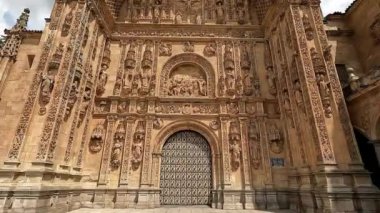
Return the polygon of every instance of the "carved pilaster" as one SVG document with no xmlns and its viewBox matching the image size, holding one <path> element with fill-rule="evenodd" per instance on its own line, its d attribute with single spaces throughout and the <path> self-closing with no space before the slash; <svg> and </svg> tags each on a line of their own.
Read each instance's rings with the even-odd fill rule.
<svg viewBox="0 0 380 213">
<path fill-rule="evenodd" d="M 131 157 L 130 159 L 131 153 L 131 146 L 133 138 L 133 134 L 132 134 L 135 122 L 136 119 L 132 117 L 128 117 L 126 121 L 126 130 L 127 134 L 125 142 L 123 158 L 121 166 L 121 170 L 120 179 L 119 183 L 120 187 L 124 187 L 128 185 L 128 175 L 130 167 L 129 164 L 130 166 Z"/>
<path fill-rule="evenodd" d="M 37 161 L 53 161 L 58 136 L 62 122 L 64 118 L 63 112 L 67 110 L 66 106 L 67 100 L 66 99 L 70 89 L 72 89 L 72 83 L 75 84 L 74 80 L 75 68 L 78 59 L 80 62 L 80 50 L 84 33 L 81 29 L 84 29 L 85 25 L 87 24 L 89 13 L 86 9 L 85 4 L 80 4 L 76 13 L 74 23 L 80 26 L 79 28 L 74 28 L 71 34 L 71 40 L 66 52 L 65 59 L 62 66 L 57 75 L 57 82 L 52 95 L 52 99 L 44 126 L 43 131 L 36 158 Z"/>
<path fill-rule="evenodd" d="M 117 117 L 113 116 L 108 116 L 107 119 L 107 124 L 106 137 L 105 142 L 103 148 L 103 152 L 100 170 L 99 173 L 98 185 L 107 185 L 108 169 L 109 168 L 112 148 L 112 144 L 114 135 L 114 127 L 117 120 Z"/>
<path fill-rule="evenodd" d="M 299 72 L 301 84 L 303 84 L 303 87 L 307 89 L 306 93 L 309 101 L 308 106 L 313 114 L 312 118 L 313 126 L 313 133 L 316 147 L 317 151 L 317 161 L 318 161 L 324 164 L 336 164 L 335 156 L 330 139 L 328 134 L 325 116 L 325 111 L 323 107 L 321 98 L 319 93 L 319 89 L 317 84 L 315 75 L 313 71 L 313 64 L 311 58 L 303 25 L 299 5 L 291 5 L 291 14 L 290 14 L 294 24 L 293 28 L 298 39 L 297 40 L 298 49 L 300 54 L 299 56 L 302 63 L 302 68 Z"/>
<path fill-rule="evenodd" d="M 221 119 L 221 127 L 222 141 L 221 146 L 222 150 L 223 172 L 223 184 L 225 187 L 229 187 L 231 184 L 231 175 L 230 156 L 229 148 L 228 133 L 228 125 L 229 119 L 224 117 L 222 118 Z"/>
<path fill-rule="evenodd" d="M 151 165 L 152 164 L 151 159 L 152 153 L 151 153 L 152 133 L 154 118 L 155 117 L 148 116 L 146 120 L 146 135 L 144 151 L 144 155 L 142 168 L 141 181 L 141 185 L 145 185 L 146 186 L 150 184 L 151 180 L 151 174 L 152 170 Z"/>
<path fill-rule="evenodd" d="M 251 180 L 249 167 L 250 168 L 251 168 L 249 160 L 250 159 L 249 154 L 249 149 L 247 133 L 248 133 L 248 119 L 246 118 L 240 118 L 241 132 L 242 138 L 241 142 L 242 154 L 242 160 L 243 176 L 243 180 L 244 186 L 246 190 L 250 190 L 251 188 L 250 180 Z"/>
<path fill-rule="evenodd" d="M 351 160 L 353 164 L 362 164 L 358 149 L 357 144 L 353 130 L 350 120 L 344 97 L 339 80 L 331 51 L 331 47 L 328 42 L 327 36 L 324 27 L 323 20 L 321 12 L 320 7 L 316 5 L 311 5 L 310 9 L 314 20 L 316 32 L 318 36 L 316 42 L 320 51 L 323 52 L 323 56 L 327 69 L 327 74 L 330 83 L 333 96 L 332 99 L 336 106 L 344 134 L 345 139 L 348 149 Z"/>
</svg>

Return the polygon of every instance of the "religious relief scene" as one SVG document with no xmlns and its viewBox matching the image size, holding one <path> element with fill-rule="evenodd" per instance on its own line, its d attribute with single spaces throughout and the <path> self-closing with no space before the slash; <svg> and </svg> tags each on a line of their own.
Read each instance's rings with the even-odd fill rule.
<svg viewBox="0 0 380 213">
<path fill-rule="evenodd" d="M 204 74 L 204 71 L 198 67 L 191 65 L 183 65 L 178 67 L 173 70 L 167 83 L 167 96 L 191 97 L 196 97 L 207 96 L 207 80 Z"/>
<path fill-rule="evenodd" d="M 343 13 L 335 13 L 322 17 L 320 1 L 220 0 L 56 0 L 42 32 L 28 28 L 28 21 L 34 10 L 22 9 L 13 27 L 6 30 L 4 40 L 0 48 L 0 161 L 0 212 L 80 212 L 125 211 L 149 209 L 163 210 L 173 207 L 202 207 L 201 212 L 213 211 L 244 210 L 274 212 L 380 212 L 380 3 L 376 0 L 357 0 Z"/>
</svg>

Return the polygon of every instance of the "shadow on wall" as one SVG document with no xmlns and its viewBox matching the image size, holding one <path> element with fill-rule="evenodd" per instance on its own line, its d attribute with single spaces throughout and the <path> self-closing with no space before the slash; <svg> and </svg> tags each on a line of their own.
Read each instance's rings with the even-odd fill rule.
<svg viewBox="0 0 380 213">
<path fill-rule="evenodd" d="M 380 168 L 376 154 L 374 146 L 370 143 L 368 138 L 359 131 L 359 130 L 355 129 L 354 131 L 357 140 L 360 153 L 361 154 L 365 169 L 367 169 L 371 174 L 371 178 L 375 186 L 376 185 L 379 189 L 380 187 Z"/>
</svg>

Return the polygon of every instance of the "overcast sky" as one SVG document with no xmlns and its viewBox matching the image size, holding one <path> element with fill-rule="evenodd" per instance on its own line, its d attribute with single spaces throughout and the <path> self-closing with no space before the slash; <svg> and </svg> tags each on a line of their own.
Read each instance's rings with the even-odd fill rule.
<svg viewBox="0 0 380 213">
<path fill-rule="evenodd" d="M 51 9 L 55 0 L 0 0 L 0 33 L 1 35 L 5 28 L 11 28 L 15 24 L 16 20 L 19 16 L 23 10 L 23 8 L 30 8 L 31 12 L 28 29 L 35 30 L 39 30 L 43 29 L 45 22 L 44 18 L 46 18 L 50 16 Z M 343 12 L 354 0 L 322 0 L 322 7 L 324 15 L 337 11 Z"/>
</svg>

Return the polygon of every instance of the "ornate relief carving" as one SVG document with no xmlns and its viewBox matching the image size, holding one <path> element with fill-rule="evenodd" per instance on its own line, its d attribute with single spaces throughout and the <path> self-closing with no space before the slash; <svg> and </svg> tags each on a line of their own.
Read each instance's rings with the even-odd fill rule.
<svg viewBox="0 0 380 213">
<path fill-rule="evenodd" d="M 141 65 L 141 71 L 137 76 L 139 80 L 138 85 L 138 91 L 139 95 L 145 95 L 149 94 L 151 77 L 152 77 L 153 59 L 153 42 L 151 41 L 146 41 L 145 46 L 145 51 L 144 51 L 142 60 Z"/>
<path fill-rule="evenodd" d="M 68 36 L 71 28 L 74 16 L 73 14 L 73 10 L 74 9 L 70 8 L 70 11 L 66 16 L 64 20 L 64 21 L 61 32 L 61 36 L 64 37 Z"/>
<path fill-rule="evenodd" d="M 269 43 L 265 43 L 265 51 L 264 56 L 265 64 L 267 72 L 267 77 L 269 89 L 270 94 L 275 95 L 277 94 L 277 87 L 276 83 L 277 77 L 276 79 L 276 74 L 273 67 L 272 56 L 270 47 Z"/>
<path fill-rule="evenodd" d="M 107 101 L 103 100 L 101 101 L 97 101 L 95 104 L 94 109 L 94 113 L 97 114 L 102 114 L 110 112 L 110 105 Z"/>
<path fill-rule="evenodd" d="M 156 118 L 153 122 L 153 128 L 157 130 L 162 128 L 163 124 L 163 120 L 160 118 Z"/>
<path fill-rule="evenodd" d="M 80 78 L 76 77 L 75 79 L 74 77 L 74 82 L 72 83 L 70 93 L 69 91 L 68 98 L 65 113 L 64 120 L 65 118 L 66 122 L 69 117 L 76 102 L 77 102 L 79 90 L 80 80 Z"/>
<path fill-rule="evenodd" d="M 303 23 L 306 35 L 307 40 L 311 41 L 312 40 L 314 39 L 314 32 L 312 26 L 310 22 L 309 16 L 306 14 L 304 14 L 302 18 Z"/>
<path fill-rule="evenodd" d="M 156 113 L 169 114 L 218 114 L 219 112 L 219 105 L 215 104 L 204 104 L 196 103 L 190 104 L 184 103 L 186 104 L 178 103 L 158 103 L 155 109 Z"/>
<path fill-rule="evenodd" d="M 203 52 L 206 57 L 211 57 L 216 56 L 216 43 L 214 42 L 210 42 L 212 43 L 208 43 L 205 47 Z"/>
<path fill-rule="evenodd" d="M 194 44 L 192 42 L 188 41 L 184 43 L 183 51 L 186 52 L 194 52 Z"/>
<path fill-rule="evenodd" d="M 125 140 L 126 131 L 124 123 L 124 121 L 120 121 L 119 125 L 118 126 L 114 135 L 114 143 L 112 148 L 111 159 L 110 163 L 112 168 L 114 169 L 118 169 L 120 167 L 121 163 L 121 157 L 123 149 L 123 145 Z"/>
<path fill-rule="evenodd" d="M 229 133 L 229 147 L 231 155 L 231 165 L 232 169 L 236 170 L 240 167 L 241 153 L 241 149 L 240 145 L 241 139 L 240 126 L 238 121 L 236 120 L 234 120 L 230 122 Z"/>
<path fill-rule="evenodd" d="M 98 123 L 96 127 L 94 129 L 92 133 L 89 145 L 89 150 L 94 153 L 97 153 L 101 151 L 102 149 L 105 138 L 105 131 L 104 124 L 102 123 Z"/>
<path fill-rule="evenodd" d="M 140 114 L 144 114 L 146 113 L 148 109 L 148 105 L 147 102 L 143 101 L 139 102 L 138 102 L 136 107 L 136 111 Z"/>
<path fill-rule="evenodd" d="M 110 41 L 108 40 L 107 39 L 103 54 L 102 62 L 101 66 L 101 70 L 99 74 L 98 85 L 96 91 L 96 92 L 98 96 L 102 95 L 105 91 L 105 85 L 107 84 L 108 76 L 107 71 L 109 67 L 110 63 Z"/>
<path fill-rule="evenodd" d="M 230 114 L 238 114 L 239 112 L 239 107 L 237 103 L 232 103 L 234 102 L 227 104 L 227 112 Z"/>
<path fill-rule="evenodd" d="M 295 6 L 292 9 L 292 14 L 295 24 L 295 33 L 299 38 L 298 40 L 300 49 L 299 50 L 300 56 L 304 65 L 304 69 L 306 80 L 305 84 L 307 84 L 310 88 L 309 92 L 310 100 L 310 104 L 313 110 L 314 115 L 313 120 L 317 126 L 316 133 L 312 136 L 314 137 L 317 159 L 318 161 L 322 161 L 326 163 L 335 163 L 335 158 L 329 139 L 324 117 L 323 109 L 319 102 L 320 95 L 318 91 L 318 85 L 315 85 L 315 73 L 313 73 L 313 69 L 314 65 L 310 57 L 310 50 L 308 49 L 307 40 L 304 34 L 302 19 L 300 13 L 301 11 L 299 7 Z"/>
<path fill-rule="evenodd" d="M 277 154 L 281 154 L 283 152 L 284 148 L 284 143 L 282 135 L 280 130 L 275 123 L 269 123 L 268 126 L 268 137 L 270 145 L 270 149 L 273 153 Z"/>
<path fill-rule="evenodd" d="M 182 97 L 203 97 L 207 96 L 212 97 L 214 96 L 214 84 L 215 86 L 214 73 L 213 68 L 207 60 L 195 54 L 181 54 L 173 57 L 164 65 L 163 70 L 161 76 L 161 95 L 165 96 Z"/>
<path fill-rule="evenodd" d="M 128 112 L 128 108 L 129 108 L 128 102 L 124 101 L 120 102 L 119 102 L 117 109 L 117 112 L 120 113 L 126 113 Z"/>
<path fill-rule="evenodd" d="M 82 123 L 87 113 L 88 109 L 90 105 L 91 95 L 91 91 L 92 93 L 91 87 L 86 87 L 83 95 L 82 100 L 79 111 L 79 116 L 78 125 L 79 127 Z"/>
<path fill-rule="evenodd" d="M 159 46 L 159 56 L 171 56 L 172 54 L 172 45 L 168 43 L 163 43 L 161 42 Z"/>
<path fill-rule="evenodd" d="M 233 53 L 233 46 L 232 42 L 228 42 L 225 44 L 224 59 L 224 74 L 226 89 L 226 93 L 229 95 L 235 95 L 236 90 L 235 89 L 235 65 Z"/>
<path fill-rule="evenodd" d="M 135 169 L 135 170 L 139 168 L 142 161 L 143 155 L 143 145 L 145 141 L 145 128 L 146 126 L 145 121 L 138 121 L 138 123 L 134 134 L 134 138 L 132 146 L 132 161 L 131 159 L 133 169 Z"/>
<path fill-rule="evenodd" d="M 254 121 L 250 121 L 248 132 L 249 145 L 251 153 L 252 159 L 251 158 L 253 168 L 257 170 L 258 169 L 261 167 L 262 160 L 261 155 L 261 144 L 260 139 L 261 139 L 258 125 Z"/>
<path fill-rule="evenodd" d="M 209 125 L 211 129 L 216 130 L 220 129 L 221 125 L 221 124 L 218 120 L 214 120 L 212 121 L 211 121 Z"/>
</svg>

